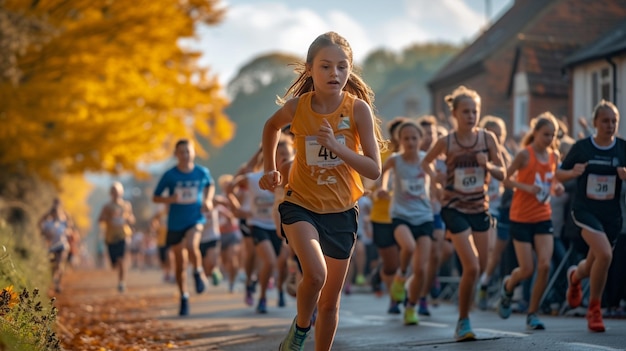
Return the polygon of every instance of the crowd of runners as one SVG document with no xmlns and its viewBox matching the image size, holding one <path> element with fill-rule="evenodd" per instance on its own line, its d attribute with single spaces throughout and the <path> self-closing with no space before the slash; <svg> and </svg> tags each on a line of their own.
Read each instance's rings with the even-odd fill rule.
<svg viewBox="0 0 626 351">
<path fill-rule="evenodd" d="M 619 112 L 611 102 L 601 101 L 590 114 L 589 134 L 573 139 L 565 122 L 547 111 L 531 119 L 527 134 L 518 139 L 508 136 L 504 120 L 496 116 L 482 116 L 480 94 L 461 85 L 446 97 L 452 119 L 395 117 L 383 125 L 373 112 L 372 91 L 352 70 L 352 51 L 344 38 L 330 31 L 314 40 L 298 77 L 285 96 L 282 106 L 265 124 L 261 146 L 232 174 L 215 177 L 207 168 L 195 163 L 194 145 L 188 140 L 180 140 L 173 151 L 178 163 L 162 175 L 154 191 L 153 201 L 159 206 L 149 230 L 156 239 L 165 282 L 175 282 L 180 292 L 180 316 L 191 314 L 189 285 L 196 294 L 204 293 L 209 285 L 228 284 L 228 291 L 242 294 L 242 302 L 252 307 L 250 312 L 263 314 L 287 304 L 286 294 L 296 297 L 297 315 L 281 345 L 281 350 L 300 350 L 314 324 L 316 349 L 330 349 L 336 332 L 341 295 L 358 291 L 381 295 L 381 313 L 402 314 L 404 325 L 418 325 L 420 316 L 430 316 L 445 285 L 452 289 L 459 316 L 453 335 L 457 341 L 475 340 L 469 313 L 474 306 L 506 319 L 515 311 L 526 314 L 526 328 L 534 330 L 550 329 L 540 319 L 541 314 L 585 305 L 588 330 L 604 332 L 603 317 L 624 316 L 625 289 L 617 253 L 624 255 L 626 155 L 626 142 L 617 136 Z M 111 199 L 98 218 L 105 226 L 105 240 L 112 265 L 117 269 L 119 292 L 126 290 L 122 260 L 135 218 L 130 204 L 122 199 L 123 187 L 118 182 L 111 186 Z M 54 254 L 64 245 L 49 216 L 41 222 Z M 555 269 L 564 259 L 573 264 L 561 273 Z M 278 301 L 268 301 L 268 296 L 276 296 Z M 571 246 L 573 255 L 564 255 Z M 552 277 L 558 284 L 548 284 Z"/>
</svg>

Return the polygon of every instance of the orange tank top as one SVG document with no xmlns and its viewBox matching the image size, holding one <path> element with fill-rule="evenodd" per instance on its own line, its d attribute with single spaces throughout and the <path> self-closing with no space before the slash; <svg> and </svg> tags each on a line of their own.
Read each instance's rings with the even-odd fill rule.
<svg viewBox="0 0 626 351">
<path fill-rule="evenodd" d="M 370 221 L 377 223 L 392 223 L 390 212 L 390 206 L 391 200 L 386 198 L 380 198 L 372 195 L 372 205 L 370 215 Z M 381 153 L 381 161 L 384 165 L 385 161 L 394 153 L 391 149 L 387 149 L 385 152 Z M 390 185 L 387 189 L 393 189 Z M 390 181 L 393 179 L 390 177 Z"/>
<path fill-rule="evenodd" d="M 291 131 L 294 135 L 295 157 L 290 171 L 288 184 L 285 188 L 285 201 L 296 204 L 316 213 L 336 213 L 345 211 L 354 207 L 364 191 L 360 175 L 337 156 L 319 144 L 316 140 L 316 135 L 324 117 L 331 124 L 336 139 L 354 152 L 359 152 L 360 140 L 353 116 L 355 96 L 344 91 L 343 101 L 335 111 L 329 114 L 316 113 L 311 107 L 313 92 L 306 93 L 300 96 L 295 114 L 291 126 Z"/>
<path fill-rule="evenodd" d="M 515 189 L 510 210 L 510 220 L 523 223 L 535 223 L 550 220 L 551 218 L 550 196 L 552 187 L 552 182 L 556 169 L 557 162 L 554 153 L 550 153 L 548 161 L 544 163 L 538 160 L 533 147 L 530 145 L 525 148 L 529 155 L 528 164 L 524 168 L 517 170 L 517 181 L 526 184 L 534 184 L 542 189 L 535 195 L 519 189 Z"/>
</svg>

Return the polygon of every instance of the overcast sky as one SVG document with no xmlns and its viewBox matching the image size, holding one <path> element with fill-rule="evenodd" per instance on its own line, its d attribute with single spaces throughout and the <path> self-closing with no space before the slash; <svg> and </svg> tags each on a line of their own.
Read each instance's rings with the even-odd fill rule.
<svg viewBox="0 0 626 351">
<path fill-rule="evenodd" d="M 234 77 L 239 69 L 258 55 L 279 51 L 304 56 L 310 43 L 320 34 L 332 30 L 344 36 L 352 46 L 357 64 L 371 51 L 380 48 L 398 51 L 413 43 L 440 41 L 459 43 L 475 38 L 487 22 L 487 4 L 491 4 L 490 18 L 496 18 L 512 5 L 513 0 L 323 0 L 304 1 L 271 0 L 222 0 L 228 9 L 225 19 L 219 25 L 200 28 L 197 44 L 203 51 L 201 65 L 210 66 L 213 73 L 217 74 L 221 83 L 225 85 Z"/>
</svg>

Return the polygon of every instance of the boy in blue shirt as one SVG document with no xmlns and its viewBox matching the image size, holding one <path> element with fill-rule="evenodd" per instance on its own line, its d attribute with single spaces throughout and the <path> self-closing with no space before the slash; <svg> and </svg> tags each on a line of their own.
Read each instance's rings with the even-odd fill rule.
<svg viewBox="0 0 626 351">
<path fill-rule="evenodd" d="M 153 202 L 169 205 L 166 246 L 171 248 L 174 254 L 176 279 L 181 295 L 181 301 L 179 315 L 189 315 L 186 269 L 187 265 L 187 255 L 189 261 L 194 268 L 194 280 L 197 293 L 202 293 L 205 289 L 206 277 L 202 267 L 202 258 L 199 248 L 200 237 L 206 220 L 202 212 L 211 210 L 215 191 L 214 182 L 208 169 L 194 163 L 195 151 L 193 144 L 188 139 L 181 139 L 175 145 L 175 155 L 178 164 L 165 172 L 158 183 L 154 191 Z M 162 194 L 168 189 L 167 195 Z"/>
</svg>

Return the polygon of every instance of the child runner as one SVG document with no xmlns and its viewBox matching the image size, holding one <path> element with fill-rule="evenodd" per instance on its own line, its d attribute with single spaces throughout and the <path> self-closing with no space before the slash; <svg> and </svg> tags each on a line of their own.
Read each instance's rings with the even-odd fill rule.
<svg viewBox="0 0 626 351">
<path fill-rule="evenodd" d="M 619 113 L 615 105 L 610 102 L 602 100 L 593 110 L 593 124 L 596 130 L 595 135 L 577 141 L 569 151 L 556 175 L 557 179 L 562 182 L 576 178 L 577 186 L 572 206 L 572 214 L 574 221 L 582 230 L 581 235 L 589 247 L 587 257 L 574 266 L 570 267 L 567 272 L 568 286 L 566 295 L 568 304 L 573 308 L 581 305 L 582 297 L 581 279 L 590 278 L 589 303 L 587 315 L 588 328 L 595 332 L 605 332 L 605 327 L 602 319 L 601 300 L 612 258 L 611 244 L 620 232 L 622 224 L 620 202 L 621 180 L 626 180 L 626 141 L 615 136 L 619 123 Z"/>
<path fill-rule="evenodd" d="M 492 133 L 477 127 L 480 116 L 480 97 L 476 91 L 460 86 L 444 99 L 449 105 L 457 126 L 456 130 L 438 140 L 422 161 L 423 167 L 428 172 L 432 179 L 436 179 L 436 174 L 431 164 L 441 153 L 446 155 L 447 176 L 443 194 L 441 215 L 447 229 L 451 234 L 451 239 L 462 266 L 462 274 L 459 286 L 459 318 L 455 332 L 456 341 L 475 340 L 475 335 L 469 322 L 469 311 L 475 286 L 480 272 L 486 266 L 489 242 L 488 231 L 491 224 L 491 219 L 488 212 L 489 202 L 487 195 L 487 186 L 491 175 L 502 181 L 505 172 L 497 141 Z M 478 254 L 477 256 L 473 249 L 470 240 L 471 234 Z"/>
<path fill-rule="evenodd" d="M 510 276 L 503 278 L 498 309 L 500 317 L 506 319 L 512 314 L 511 302 L 515 287 L 521 282 L 532 277 L 535 271 L 534 265 L 533 248 L 536 254 L 536 275 L 527 314 L 526 325 L 529 330 L 542 330 L 546 327 L 538 318 L 537 311 L 548 280 L 553 249 L 553 227 L 551 219 L 550 195 L 554 192 L 563 192 L 562 184 L 553 181 L 559 159 L 558 148 L 555 141 L 558 123 L 550 112 L 546 112 L 531 121 L 531 130 L 521 142 L 523 149 L 519 151 L 508 168 L 505 183 L 515 189 L 510 210 L 510 230 L 519 267 L 515 268 Z"/>
<path fill-rule="evenodd" d="M 382 187 L 380 179 L 376 181 L 376 189 L 372 193 L 372 207 L 370 217 L 372 223 L 373 237 L 374 244 L 377 248 L 381 263 L 381 267 L 379 267 L 377 273 L 389 291 L 390 302 L 387 313 L 392 314 L 401 314 L 399 305 L 404 302 L 404 290 L 399 296 L 395 296 L 390 292 L 392 283 L 399 266 L 399 250 L 394 238 L 392 222 L 389 210 L 391 201 L 390 196 L 378 196 Z M 395 152 L 399 151 L 399 146 L 397 141 L 395 132 L 397 127 L 401 125 L 408 118 L 402 117 L 396 117 L 387 123 L 387 130 L 390 138 L 389 147 L 381 153 L 381 159 L 384 163 Z M 391 190 L 392 185 L 387 184 L 388 191 Z M 374 274 L 373 279 L 378 278 Z M 382 290 L 378 293 L 382 294 Z"/>
<path fill-rule="evenodd" d="M 430 194 L 430 179 L 428 175 L 422 168 L 420 162 L 426 154 L 419 149 L 422 130 L 415 122 L 410 120 L 401 124 L 397 129 L 397 138 L 402 150 L 388 158 L 383 167 L 383 176 L 382 180 L 383 188 L 382 196 L 386 195 L 386 180 L 389 176 L 389 172 L 393 170 L 393 194 L 391 208 L 391 213 L 394 238 L 400 249 L 400 264 L 391 287 L 391 293 L 395 295 L 404 294 L 408 265 L 412 263 L 412 277 L 409 284 L 407 301 L 404 314 L 404 324 L 409 325 L 418 325 L 418 317 L 415 307 L 422 292 L 425 281 L 426 271 L 432 243 L 433 223 L 433 215 Z"/>
<path fill-rule="evenodd" d="M 492 177 L 488 186 L 489 210 L 492 217 L 496 219 L 494 225 L 490 229 L 490 247 L 487 265 L 485 270 L 481 275 L 479 281 L 479 296 L 478 305 L 479 309 L 484 310 L 488 309 L 488 287 L 493 274 L 500 263 L 502 255 L 509 241 L 509 210 L 512 197 L 513 191 L 510 187 L 506 187 L 498 180 Z M 500 117 L 488 115 L 483 117 L 480 122 L 481 128 L 491 131 L 499 142 L 499 146 L 505 167 L 511 164 L 511 156 L 505 145 L 507 134 L 506 126 L 504 121 Z"/>
<path fill-rule="evenodd" d="M 208 169 L 194 163 L 195 155 L 195 150 L 192 142 L 187 139 L 180 139 L 175 146 L 175 155 L 177 159 L 177 165 L 165 172 L 159 181 L 154 191 L 153 202 L 169 204 L 166 245 L 173 251 L 175 259 L 175 272 L 180 294 L 180 303 L 179 316 L 189 315 L 189 295 L 187 285 L 187 257 L 192 266 L 196 292 L 201 294 L 205 289 L 206 277 L 202 265 L 202 258 L 199 247 L 200 237 L 206 220 L 203 213 L 211 210 L 213 205 L 214 182 Z M 167 188 L 169 195 L 162 195 Z"/>
<path fill-rule="evenodd" d="M 288 333 L 280 345 L 280 350 L 302 350 L 311 325 L 311 320 L 316 304 L 318 309 L 315 337 L 315 350 L 330 350 L 337 330 L 340 298 L 356 235 L 358 210 L 355 204 L 364 191 L 360 174 L 371 179 L 379 178 L 381 171 L 379 145 L 384 143 L 380 135 L 379 121 L 372 113 L 373 92 L 353 70 L 353 54 L 348 42 L 334 31 L 318 36 L 310 46 L 299 76 L 284 96 L 293 96 L 267 120 L 263 132 L 264 172 L 259 185 L 264 189 L 272 190 L 281 183 L 281 173 L 276 170 L 275 153 L 282 127 L 290 123 L 295 143 L 295 156 L 285 193 L 285 200 L 279 207 L 284 234 L 302 266 L 303 278 L 297 290 L 297 314 Z"/>
<path fill-rule="evenodd" d="M 105 230 L 105 240 L 108 250 L 112 268 L 118 272 L 118 292 L 125 292 L 125 277 L 127 269 L 126 254 L 126 246 L 130 243 L 132 232 L 131 226 L 135 224 L 135 218 L 132 209 L 131 203 L 123 199 L 124 190 L 123 185 L 119 182 L 114 182 L 110 189 L 111 201 L 103 207 L 99 216 L 99 222 L 104 224 Z"/>
</svg>

